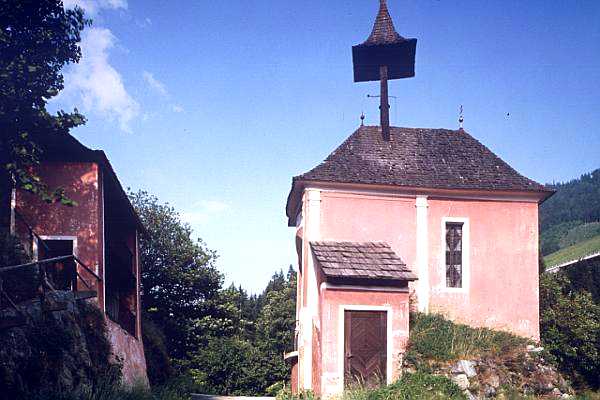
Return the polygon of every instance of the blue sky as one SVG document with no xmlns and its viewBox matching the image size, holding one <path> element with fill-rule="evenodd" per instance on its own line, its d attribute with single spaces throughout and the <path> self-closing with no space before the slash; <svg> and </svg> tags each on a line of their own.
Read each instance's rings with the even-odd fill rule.
<svg viewBox="0 0 600 400">
<path fill-rule="evenodd" d="M 294 263 L 293 230 L 286 225 L 284 206 L 292 177 L 317 165 L 359 125 L 359 116 L 364 110 L 367 124 L 378 123 L 378 102 L 365 96 L 379 91 L 377 83 L 352 83 L 351 46 L 367 39 L 378 8 L 378 0 L 214 1 L 66 0 L 65 5 L 80 4 L 95 21 L 84 34 L 82 63 L 65 69 L 65 91 L 50 105 L 53 109 L 78 107 L 88 118 L 88 124 L 72 132 L 86 145 L 106 150 L 124 186 L 148 191 L 175 206 L 201 239 L 219 254 L 218 265 L 229 283 L 233 281 L 254 292 L 262 289 L 274 271 Z M 600 1 L 493 1 L 387 0 L 399 34 L 418 38 L 415 78 L 390 82 L 392 124 L 399 126 L 456 128 L 460 103 L 464 105 L 465 129 L 523 174 L 541 182 L 569 180 L 600 165 Z"/>
</svg>

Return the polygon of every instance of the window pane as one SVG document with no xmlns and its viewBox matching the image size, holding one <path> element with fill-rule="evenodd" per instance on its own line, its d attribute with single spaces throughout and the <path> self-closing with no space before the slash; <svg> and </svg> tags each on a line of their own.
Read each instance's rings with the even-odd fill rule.
<svg viewBox="0 0 600 400">
<path fill-rule="evenodd" d="M 446 283 L 447 287 L 453 287 L 458 288 L 462 287 L 462 223 L 446 223 Z"/>
</svg>

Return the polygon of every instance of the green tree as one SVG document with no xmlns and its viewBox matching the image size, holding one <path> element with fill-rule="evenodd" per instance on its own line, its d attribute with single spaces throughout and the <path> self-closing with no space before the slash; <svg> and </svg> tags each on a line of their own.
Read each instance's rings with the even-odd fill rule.
<svg viewBox="0 0 600 400">
<path fill-rule="evenodd" d="M 275 273 L 264 291 L 259 296 L 249 296 L 246 291 L 233 285 L 222 291 L 222 307 L 227 307 L 229 314 L 228 319 L 221 319 L 230 322 L 228 329 L 221 334 L 209 338 L 205 345 L 196 347 L 189 355 L 189 368 L 196 382 L 205 392 L 234 395 L 263 395 L 272 384 L 288 380 L 290 376 L 290 369 L 283 359 L 284 352 L 293 350 L 293 343 L 295 322 L 296 274 L 290 266 L 287 276 L 281 271 Z"/>
<path fill-rule="evenodd" d="M 583 386 L 589 385 L 595 388 L 600 388 L 600 304 L 595 303 L 589 291 L 574 288 L 567 276 L 562 271 L 555 274 L 544 273 L 540 277 L 540 317 L 541 337 L 543 345 L 555 358 L 560 369 L 565 373 L 571 376 L 576 384 Z"/>
<path fill-rule="evenodd" d="M 10 194 L 13 185 L 37 194 L 48 201 L 62 200 L 69 203 L 60 189 L 50 190 L 31 170 L 38 163 L 41 151 L 36 139 L 40 135 L 65 134 L 71 128 L 84 123 L 84 117 L 76 111 L 72 113 L 59 112 L 54 116 L 46 110 L 47 101 L 58 94 L 63 88 L 63 78 L 61 71 L 66 64 L 78 62 L 81 56 L 80 32 L 92 21 L 85 19 L 82 8 L 65 10 L 61 0 L 0 0 L 0 99 L 0 210 L 0 226 L 7 226 Z"/>
<path fill-rule="evenodd" d="M 189 352 L 212 336 L 226 332 L 232 328 L 232 306 L 223 300 L 221 289 L 223 278 L 214 265 L 216 258 L 215 252 L 208 249 L 202 241 L 193 239 L 191 227 L 182 221 L 176 210 L 168 204 L 161 204 L 156 197 L 144 191 L 129 194 L 132 202 L 149 234 L 140 240 L 140 257 L 142 268 L 142 307 L 146 317 L 156 324 L 163 332 L 166 340 L 166 346 L 171 357 L 180 360 L 185 360 Z"/>
</svg>

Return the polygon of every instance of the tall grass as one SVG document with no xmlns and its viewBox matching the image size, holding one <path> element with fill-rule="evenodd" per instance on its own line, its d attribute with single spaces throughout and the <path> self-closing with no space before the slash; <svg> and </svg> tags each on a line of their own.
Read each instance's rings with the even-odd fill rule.
<svg viewBox="0 0 600 400">
<path fill-rule="evenodd" d="M 111 380 L 105 380 L 98 385 L 92 390 L 68 393 L 66 392 L 41 392 L 35 395 L 27 396 L 28 400 L 191 400 L 192 387 L 190 381 L 185 378 L 178 378 L 163 386 L 155 388 L 151 390 L 146 386 L 142 384 L 138 384 L 131 387 L 126 387 Z"/>
<path fill-rule="evenodd" d="M 527 344 L 528 340 L 508 333 L 482 328 L 475 328 L 465 325 L 453 323 L 439 315 L 433 314 L 427 315 L 413 312 L 410 323 L 410 337 L 408 351 L 405 357 L 408 361 L 416 361 L 416 359 L 423 359 L 439 361 L 449 361 L 487 355 L 498 355 L 510 353 L 516 349 L 520 349 Z"/>
</svg>

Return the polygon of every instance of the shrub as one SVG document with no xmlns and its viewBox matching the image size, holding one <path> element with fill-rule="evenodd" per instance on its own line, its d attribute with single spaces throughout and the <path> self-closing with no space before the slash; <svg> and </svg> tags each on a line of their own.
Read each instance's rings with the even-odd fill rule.
<svg viewBox="0 0 600 400">
<path fill-rule="evenodd" d="M 174 375 L 174 371 L 165 343 L 164 335 L 158 326 L 145 317 L 142 321 L 142 329 L 144 350 L 147 368 L 147 372 L 149 381 L 152 386 L 163 385 L 169 381 Z"/>
<path fill-rule="evenodd" d="M 491 354 L 500 354 L 505 353 L 517 347 L 522 347 L 529 342 L 525 339 L 508 333 L 482 328 L 474 328 L 466 325 L 454 323 L 439 315 L 431 314 L 411 313 L 410 324 L 410 337 L 407 352 L 404 359 L 418 366 L 418 361 L 422 359 L 440 361 L 448 361 L 469 358 Z"/>
<path fill-rule="evenodd" d="M 594 388 L 600 388 L 600 305 L 594 302 L 591 294 L 585 290 L 573 290 L 573 286 L 563 271 L 555 274 L 543 274 L 540 279 L 541 336 L 544 347 L 554 356 L 561 371 L 570 376 L 576 386 L 581 387 L 590 386 Z"/>
<path fill-rule="evenodd" d="M 250 395 L 263 394 L 269 384 L 264 373 L 268 367 L 256 347 L 247 341 L 237 337 L 229 338 L 216 338 L 210 339 L 207 345 L 195 352 L 191 361 L 190 370 L 195 382 L 203 393 L 225 395 Z"/>
<path fill-rule="evenodd" d="M 16 303 L 33 298 L 36 294 L 38 285 L 38 273 L 35 267 L 22 268 L 24 269 L 8 271 L 4 273 L 0 274 L 0 278 L 2 283 L 2 288 L 11 298 Z M 28 263 L 30 259 L 18 238 L 10 234 L 4 230 L 0 228 L 0 268 L 13 266 Z M 1 297 L 0 302 L 5 302 L 5 298 Z M 4 306 L 8 305 L 3 303 Z"/>
</svg>

